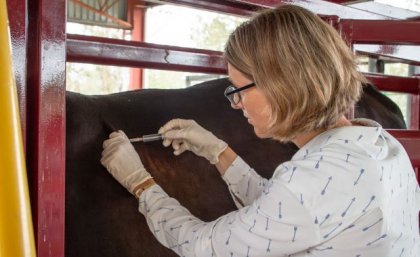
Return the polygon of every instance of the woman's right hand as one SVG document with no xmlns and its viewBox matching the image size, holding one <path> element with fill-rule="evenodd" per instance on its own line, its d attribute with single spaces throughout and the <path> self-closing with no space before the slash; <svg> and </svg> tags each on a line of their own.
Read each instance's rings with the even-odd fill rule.
<svg viewBox="0 0 420 257">
<path fill-rule="evenodd" d="M 219 156 L 228 146 L 225 142 L 219 139 L 213 134 L 202 127 L 193 120 L 177 119 L 173 119 L 160 128 L 158 133 L 163 135 L 164 139 L 163 144 L 165 147 L 172 145 L 175 155 L 181 155 L 185 150 L 189 150 L 197 155 L 205 158 L 212 164 L 217 164 L 219 161 Z"/>
</svg>

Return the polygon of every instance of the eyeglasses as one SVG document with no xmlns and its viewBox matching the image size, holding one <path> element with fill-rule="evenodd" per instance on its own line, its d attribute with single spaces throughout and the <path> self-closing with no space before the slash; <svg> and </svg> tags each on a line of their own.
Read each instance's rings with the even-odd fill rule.
<svg viewBox="0 0 420 257">
<path fill-rule="evenodd" d="M 240 88 L 236 88 L 235 86 L 231 85 L 226 88 L 224 92 L 225 97 L 229 100 L 231 104 L 236 105 L 240 103 L 241 101 L 241 94 L 240 92 L 247 89 L 255 86 L 255 82 L 253 82 L 251 83 L 246 85 Z"/>
</svg>

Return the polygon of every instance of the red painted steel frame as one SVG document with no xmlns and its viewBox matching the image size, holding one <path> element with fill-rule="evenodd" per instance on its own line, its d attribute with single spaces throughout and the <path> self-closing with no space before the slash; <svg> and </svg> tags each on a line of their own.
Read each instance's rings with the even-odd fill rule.
<svg viewBox="0 0 420 257">
<path fill-rule="evenodd" d="M 371 73 L 365 73 L 365 75 L 369 81 L 379 88 L 380 90 L 394 92 L 407 93 L 411 94 L 410 96 L 411 102 L 410 125 L 410 129 L 419 129 L 419 123 L 420 117 L 419 113 L 420 109 L 419 99 L 420 97 L 420 77 L 416 76 L 411 77 L 407 77 L 391 76 L 381 74 Z M 420 142 L 418 142 L 417 146 L 420 146 Z"/>
<path fill-rule="evenodd" d="M 20 116 L 21 122 L 22 134 L 24 145 L 26 145 L 26 107 L 27 109 L 26 100 L 26 69 L 27 37 L 26 28 L 27 24 L 26 17 L 26 0 L 7 0 L 7 6 L 9 19 L 9 23 L 11 35 L 12 48 L 14 71 L 18 93 Z"/>
<path fill-rule="evenodd" d="M 420 94 L 419 94 L 411 97 L 411 112 L 410 127 L 413 129 L 420 129 Z M 419 147 L 420 149 L 420 145 L 419 143 Z M 420 153 L 420 150 L 419 151 Z"/>
<path fill-rule="evenodd" d="M 374 73 L 365 73 L 366 78 L 381 90 L 385 91 L 398 92 L 407 93 L 411 94 L 416 95 L 420 94 L 420 77 L 409 77 L 391 76 L 382 74 Z"/>
<path fill-rule="evenodd" d="M 356 43 L 383 44 L 409 44 L 420 45 L 420 22 L 416 21 L 388 20 L 349 20 L 340 20 L 339 25 L 339 29 L 346 39 L 353 44 Z"/>
<path fill-rule="evenodd" d="M 37 253 L 38 257 L 64 257 L 64 251 L 65 175 L 65 67 L 66 63 L 65 54 L 65 48 L 66 0 L 30 0 L 28 4 L 28 59 L 28 91 L 27 95 L 28 107 L 28 126 L 27 165 L 33 185 L 31 192 L 32 196 Z"/>
<path fill-rule="evenodd" d="M 131 9 L 131 13 L 130 13 L 133 26 L 132 33 L 131 31 L 132 41 L 136 41 L 143 42 L 145 34 L 144 29 L 145 27 L 146 9 L 142 7 L 138 7 L 133 0 L 130 0 Z M 139 89 L 143 88 L 143 68 L 130 68 L 130 74 L 129 89 L 132 90 Z"/>
<path fill-rule="evenodd" d="M 67 60 L 71 62 L 79 62 L 119 66 L 124 66 L 149 68 L 170 70 L 212 73 L 216 73 L 220 74 L 226 72 L 224 63 L 221 52 L 188 48 L 161 45 L 146 43 L 96 37 L 92 37 L 77 35 L 68 35 L 67 46 Z"/>
<path fill-rule="evenodd" d="M 408 45 L 396 45 L 384 44 L 378 45 L 380 44 L 353 44 L 353 50 L 362 55 L 369 56 L 373 58 L 379 58 L 384 60 L 388 60 L 392 62 L 406 63 L 407 64 L 420 66 L 420 46 Z"/>
</svg>

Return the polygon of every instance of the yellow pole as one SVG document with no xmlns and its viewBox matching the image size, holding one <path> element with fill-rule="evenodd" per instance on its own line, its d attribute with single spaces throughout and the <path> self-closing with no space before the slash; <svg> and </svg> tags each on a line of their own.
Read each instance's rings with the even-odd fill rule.
<svg viewBox="0 0 420 257">
<path fill-rule="evenodd" d="M 28 189 L 20 123 L 18 108 L 17 92 L 13 74 L 12 65 L 11 48 L 8 24 L 6 0 L 0 0 L 0 257 L 34 257 L 36 256 Z"/>
</svg>

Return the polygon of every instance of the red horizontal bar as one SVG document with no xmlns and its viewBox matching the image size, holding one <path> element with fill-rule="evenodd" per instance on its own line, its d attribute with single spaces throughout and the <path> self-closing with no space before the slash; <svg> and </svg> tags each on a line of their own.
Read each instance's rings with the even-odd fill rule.
<svg viewBox="0 0 420 257">
<path fill-rule="evenodd" d="M 375 58 L 379 58 L 383 60 L 388 60 L 392 62 L 397 62 L 404 63 L 412 65 L 420 65 L 420 46 L 408 45 L 389 45 L 367 44 L 354 44 L 353 49 L 359 54 L 369 56 Z"/>
<path fill-rule="evenodd" d="M 364 73 L 365 77 L 373 84 L 381 90 L 386 91 L 405 93 L 416 94 L 414 95 L 420 94 L 420 77 L 410 77 L 390 76 L 381 74 L 373 73 Z"/>
<path fill-rule="evenodd" d="M 388 130 L 388 132 L 400 141 L 400 142 L 404 147 L 408 154 L 413 165 L 413 166 L 420 167 L 420 130 Z"/>
<path fill-rule="evenodd" d="M 351 20 L 341 19 L 339 23 L 339 29 L 349 43 L 366 44 L 407 44 L 420 45 L 420 22 L 416 21 L 396 20 Z"/>
<path fill-rule="evenodd" d="M 216 51 L 170 46 L 166 46 L 148 43 L 105 38 L 76 35 L 67 35 L 67 61 L 74 62 L 97 64 L 118 66 L 131 67 L 138 67 L 168 70 L 224 74 L 226 73 L 226 66 L 221 52 Z"/>
</svg>

